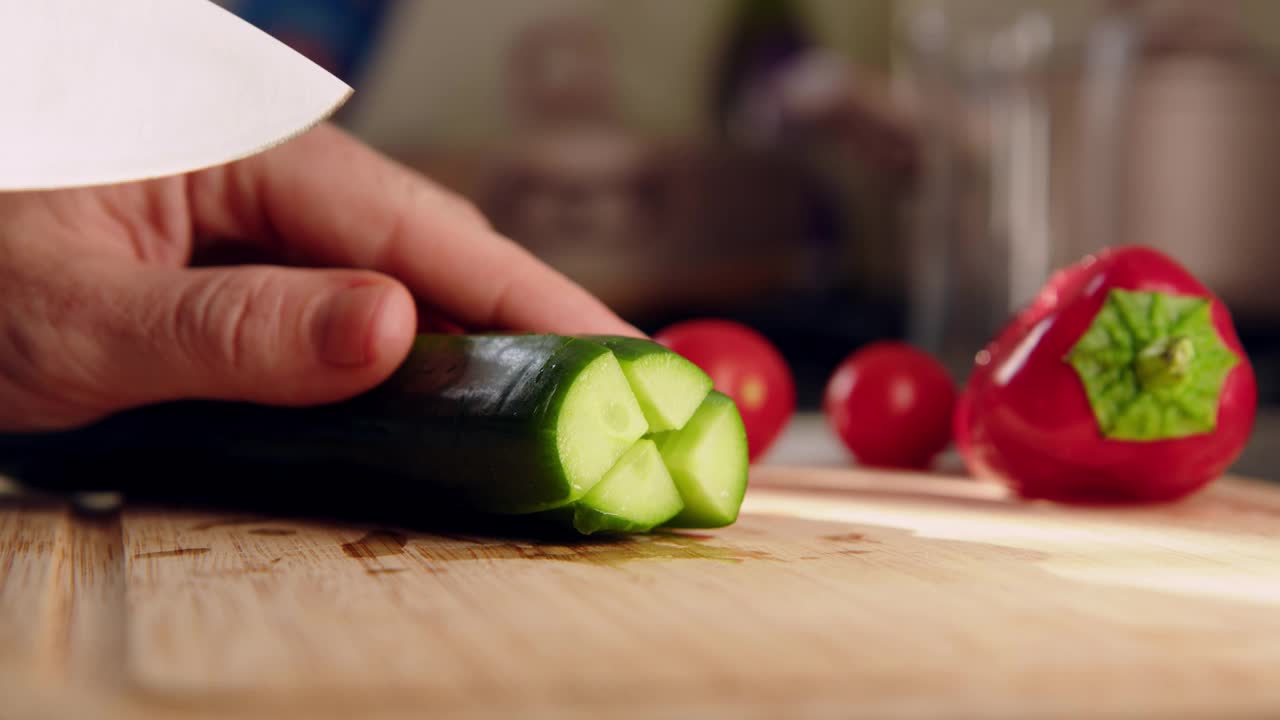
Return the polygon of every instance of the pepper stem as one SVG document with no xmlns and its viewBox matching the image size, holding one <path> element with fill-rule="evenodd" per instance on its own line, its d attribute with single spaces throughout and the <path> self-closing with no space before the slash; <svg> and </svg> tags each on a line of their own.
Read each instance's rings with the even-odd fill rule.
<svg viewBox="0 0 1280 720">
<path fill-rule="evenodd" d="M 1158 339 L 1145 346 L 1134 359 L 1134 370 L 1142 387 L 1147 390 L 1172 387 L 1183 381 L 1188 375 L 1196 351 L 1189 337 L 1176 336 Z"/>
<path fill-rule="evenodd" d="M 1136 442 L 1160 441 L 1215 432 L 1219 407 L 1228 377 L 1234 367 L 1245 360 L 1243 354 L 1227 346 L 1215 323 L 1215 300 L 1198 296 L 1111 288 L 1093 320 L 1065 357 L 1079 377 L 1099 430 L 1109 440 Z"/>
</svg>

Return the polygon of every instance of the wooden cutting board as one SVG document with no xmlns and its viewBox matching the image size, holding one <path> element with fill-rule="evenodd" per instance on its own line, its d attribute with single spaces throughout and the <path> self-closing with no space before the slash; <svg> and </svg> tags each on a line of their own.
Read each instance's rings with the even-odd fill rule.
<svg viewBox="0 0 1280 720">
<path fill-rule="evenodd" d="M 755 471 L 741 521 L 728 529 L 566 545 L 242 515 L 130 509 L 92 513 L 20 498 L 0 503 L 0 718 L 565 717 L 728 718 L 825 716 L 882 718 L 1279 717 L 1280 704 L 1280 487 L 1229 478 L 1189 501 L 1164 508 L 1084 510 L 1014 502 L 992 487 L 957 478 L 763 466 Z"/>
</svg>

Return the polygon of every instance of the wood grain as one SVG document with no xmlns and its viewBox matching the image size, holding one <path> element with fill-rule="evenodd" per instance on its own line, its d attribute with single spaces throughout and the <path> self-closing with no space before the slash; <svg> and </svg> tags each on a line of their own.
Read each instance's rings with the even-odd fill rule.
<svg viewBox="0 0 1280 720">
<path fill-rule="evenodd" d="M 1215 718 L 1280 716 L 1280 687 L 1272 681 L 1280 652 L 1280 489 L 1233 478 L 1182 504 L 1144 509 L 1085 510 L 1019 502 L 963 479 L 764 466 L 755 472 L 742 519 L 730 528 L 568 544 L 208 512 L 124 508 L 120 513 L 84 514 L 57 503 L 8 500 L 0 515 L 0 717 L 594 717 L 1112 717 Z"/>
</svg>

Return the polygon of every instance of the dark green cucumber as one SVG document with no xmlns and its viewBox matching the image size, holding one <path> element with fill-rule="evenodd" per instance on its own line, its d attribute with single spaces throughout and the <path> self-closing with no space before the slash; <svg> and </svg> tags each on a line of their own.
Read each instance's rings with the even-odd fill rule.
<svg viewBox="0 0 1280 720">
<path fill-rule="evenodd" d="M 644 416 L 614 355 L 601 345 L 580 339 L 551 335 L 420 335 L 403 365 L 381 386 L 349 401 L 311 408 L 284 408 L 234 403 L 180 402 L 128 411 L 80 430 L 46 434 L 0 436 L 0 470 L 18 478 L 49 468 L 64 468 L 63 478 L 74 484 L 127 490 L 130 467 L 165 468 L 177 493 L 187 473 L 208 464 L 237 461 L 275 468 L 300 492 L 362 494 L 383 502 L 458 503 L 483 512 L 528 513 L 572 503 L 587 494 L 614 464 L 648 430 Z M 311 471 L 346 478 L 346 488 L 308 486 Z"/>
<path fill-rule="evenodd" d="M 713 386 L 713 381 L 701 368 L 663 345 L 647 339 L 621 336 L 583 336 L 608 348 L 617 358 L 643 411 L 652 432 L 676 429 L 684 426 Z"/>
<path fill-rule="evenodd" d="M 684 509 L 665 525 L 671 527 L 698 528 L 724 527 L 736 521 L 747 487 L 749 464 L 745 428 L 739 412 L 732 399 L 717 391 L 711 391 L 682 429 L 652 435 L 683 500 Z"/>
<path fill-rule="evenodd" d="M 618 460 L 601 481 L 574 505 L 573 526 L 580 532 L 587 535 L 604 532 L 615 533 L 646 532 L 670 520 L 684 508 L 683 502 L 653 440 L 643 439 L 638 441 Z"/>
</svg>

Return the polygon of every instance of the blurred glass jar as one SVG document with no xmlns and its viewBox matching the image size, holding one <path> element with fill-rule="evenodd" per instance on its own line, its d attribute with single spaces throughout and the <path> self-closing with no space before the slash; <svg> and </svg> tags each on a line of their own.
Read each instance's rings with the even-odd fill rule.
<svg viewBox="0 0 1280 720">
<path fill-rule="evenodd" d="M 1038 291 L 1055 269 L 1109 244 L 1144 243 L 1170 252 L 1221 294 L 1236 314 L 1266 322 L 1280 316 L 1276 294 L 1267 291 L 1273 267 L 1280 267 L 1280 207 L 1270 199 L 1280 187 L 1280 141 L 1273 129 L 1280 118 L 1280 88 L 1273 70 L 1244 34 L 1240 3 L 1199 0 L 1114 1 L 1077 3 L 982 0 L 961 3 L 927 0 L 912 3 L 904 18 L 899 87 L 913 118 L 919 173 L 915 181 L 908 283 L 912 340 L 940 356 L 960 379 L 967 374 L 973 355 Z"/>
</svg>

